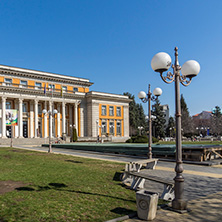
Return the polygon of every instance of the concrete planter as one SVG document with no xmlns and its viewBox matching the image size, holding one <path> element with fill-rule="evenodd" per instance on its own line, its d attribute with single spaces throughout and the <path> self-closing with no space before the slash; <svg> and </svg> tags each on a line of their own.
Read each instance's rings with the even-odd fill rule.
<svg viewBox="0 0 222 222">
<path fill-rule="evenodd" d="M 143 189 L 143 190 L 138 191 L 136 194 L 137 212 L 139 218 L 145 220 L 153 220 L 156 216 L 157 207 L 159 195 L 158 193 L 154 192 L 147 191 Z"/>
</svg>

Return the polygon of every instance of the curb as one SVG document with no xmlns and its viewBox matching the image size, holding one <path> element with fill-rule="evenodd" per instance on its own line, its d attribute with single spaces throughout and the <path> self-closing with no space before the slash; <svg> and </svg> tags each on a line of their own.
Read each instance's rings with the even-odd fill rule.
<svg viewBox="0 0 222 222">
<path fill-rule="evenodd" d="M 120 217 L 106 221 L 104 222 L 116 222 L 125 220 L 135 217 L 137 214 L 137 212 L 133 212 L 135 213 L 131 213 L 131 214 Z"/>
</svg>

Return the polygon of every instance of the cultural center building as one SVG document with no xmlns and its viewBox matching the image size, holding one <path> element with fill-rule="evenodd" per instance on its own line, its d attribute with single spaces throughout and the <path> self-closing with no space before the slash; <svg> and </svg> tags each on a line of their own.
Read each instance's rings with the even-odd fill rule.
<svg viewBox="0 0 222 222">
<path fill-rule="evenodd" d="M 13 136 L 13 138 L 40 138 L 57 137 L 70 137 L 74 127 L 77 131 L 78 140 L 85 140 L 96 139 L 99 134 L 100 138 L 103 135 L 110 138 L 114 141 L 125 141 L 129 136 L 129 100 L 128 96 L 92 91 L 90 91 L 90 87 L 93 83 L 88 79 L 53 73 L 1 65 L 0 66 L 0 140 L 2 141 Z M 43 110 L 47 111 L 44 114 Z"/>
</svg>

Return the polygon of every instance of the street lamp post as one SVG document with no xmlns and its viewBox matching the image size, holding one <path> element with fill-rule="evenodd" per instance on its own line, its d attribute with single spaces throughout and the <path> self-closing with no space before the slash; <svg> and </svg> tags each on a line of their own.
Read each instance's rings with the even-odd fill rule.
<svg viewBox="0 0 222 222">
<path fill-rule="evenodd" d="M 150 85 L 149 83 L 148 91 L 147 95 L 144 91 L 140 91 L 138 95 L 139 99 L 141 99 L 141 101 L 145 103 L 148 102 L 148 113 L 149 133 L 148 150 L 149 150 L 148 154 L 148 158 L 151 159 L 152 159 L 152 130 L 152 126 L 151 109 L 151 100 L 154 101 L 162 94 L 162 89 L 158 88 L 155 88 L 153 92 L 154 96 L 152 96 L 152 94 L 150 90 Z"/>
<path fill-rule="evenodd" d="M 143 129 L 143 127 L 142 126 L 138 126 L 139 134 L 141 137 L 141 132 Z"/>
<path fill-rule="evenodd" d="M 182 174 L 183 170 L 182 161 L 182 153 L 181 130 L 181 115 L 180 92 L 180 87 L 179 83 L 187 87 L 191 82 L 192 78 L 196 76 L 200 72 L 200 67 L 199 63 L 194 60 L 190 60 L 184 63 L 182 67 L 179 65 L 178 56 L 178 49 L 179 48 L 175 47 L 175 62 L 172 66 L 173 70 L 173 73 L 169 72 L 163 77 L 163 72 L 167 71 L 171 65 L 171 57 L 166 53 L 162 52 L 158 53 L 152 58 L 151 65 L 152 69 L 156 72 L 159 72 L 162 79 L 165 83 L 170 83 L 175 82 L 175 102 L 176 114 L 175 112 L 176 120 L 176 164 L 175 169 L 176 175 L 174 179 L 175 183 L 175 198 L 172 202 L 172 207 L 174 210 L 182 212 L 187 210 L 187 202 L 183 199 L 184 187 L 184 178 Z M 182 74 L 180 74 L 180 69 Z"/>
<path fill-rule="evenodd" d="M 96 120 L 96 129 L 97 139 L 97 143 L 99 143 L 99 126 L 100 128 L 99 124 L 99 120 Z"/>
<path fill-rule="evenodd" d="M 52 152 L 52 148 L 51 135 L 51 129 L 52 125 L 51 127 L 51 121 L 52 115 L 57 114 L 57 110 L 55 108 L 53 111 L 49 110 L 48 111 L 45 109 L 43 109 L 42 113 L 45 115 L 47 115 L 48 113 L 49 117 L 49 148 L 48 153 L 51 153 Z"/>
</svg>

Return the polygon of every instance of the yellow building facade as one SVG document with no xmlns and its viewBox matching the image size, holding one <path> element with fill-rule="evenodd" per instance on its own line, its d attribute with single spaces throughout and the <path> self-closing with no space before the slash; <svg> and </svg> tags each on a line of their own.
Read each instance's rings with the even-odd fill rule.
<svg viewBox="0 0 222 222">
<path fill-rule="evenodd" d="M 0 96 L 1 100 L 0 105 L 0 139 L 15 138 L 47 138 L 50 136 L 56 138 L 58 137 L 67 138 L 71 137 L 72 131 L 75 128 L 77 132 L 78 140 L 95 140 L 99 135 L 114 141 L 125 141 L 129 136 L 129 100 L 127 96 L 108 93 L 90 91 L 90 87 L 93 83 L 88 79 L 59 74 L 1 65 L 0 66 Z M 12 117 L 16 122 L 11 126 Z"/>
</svg>

